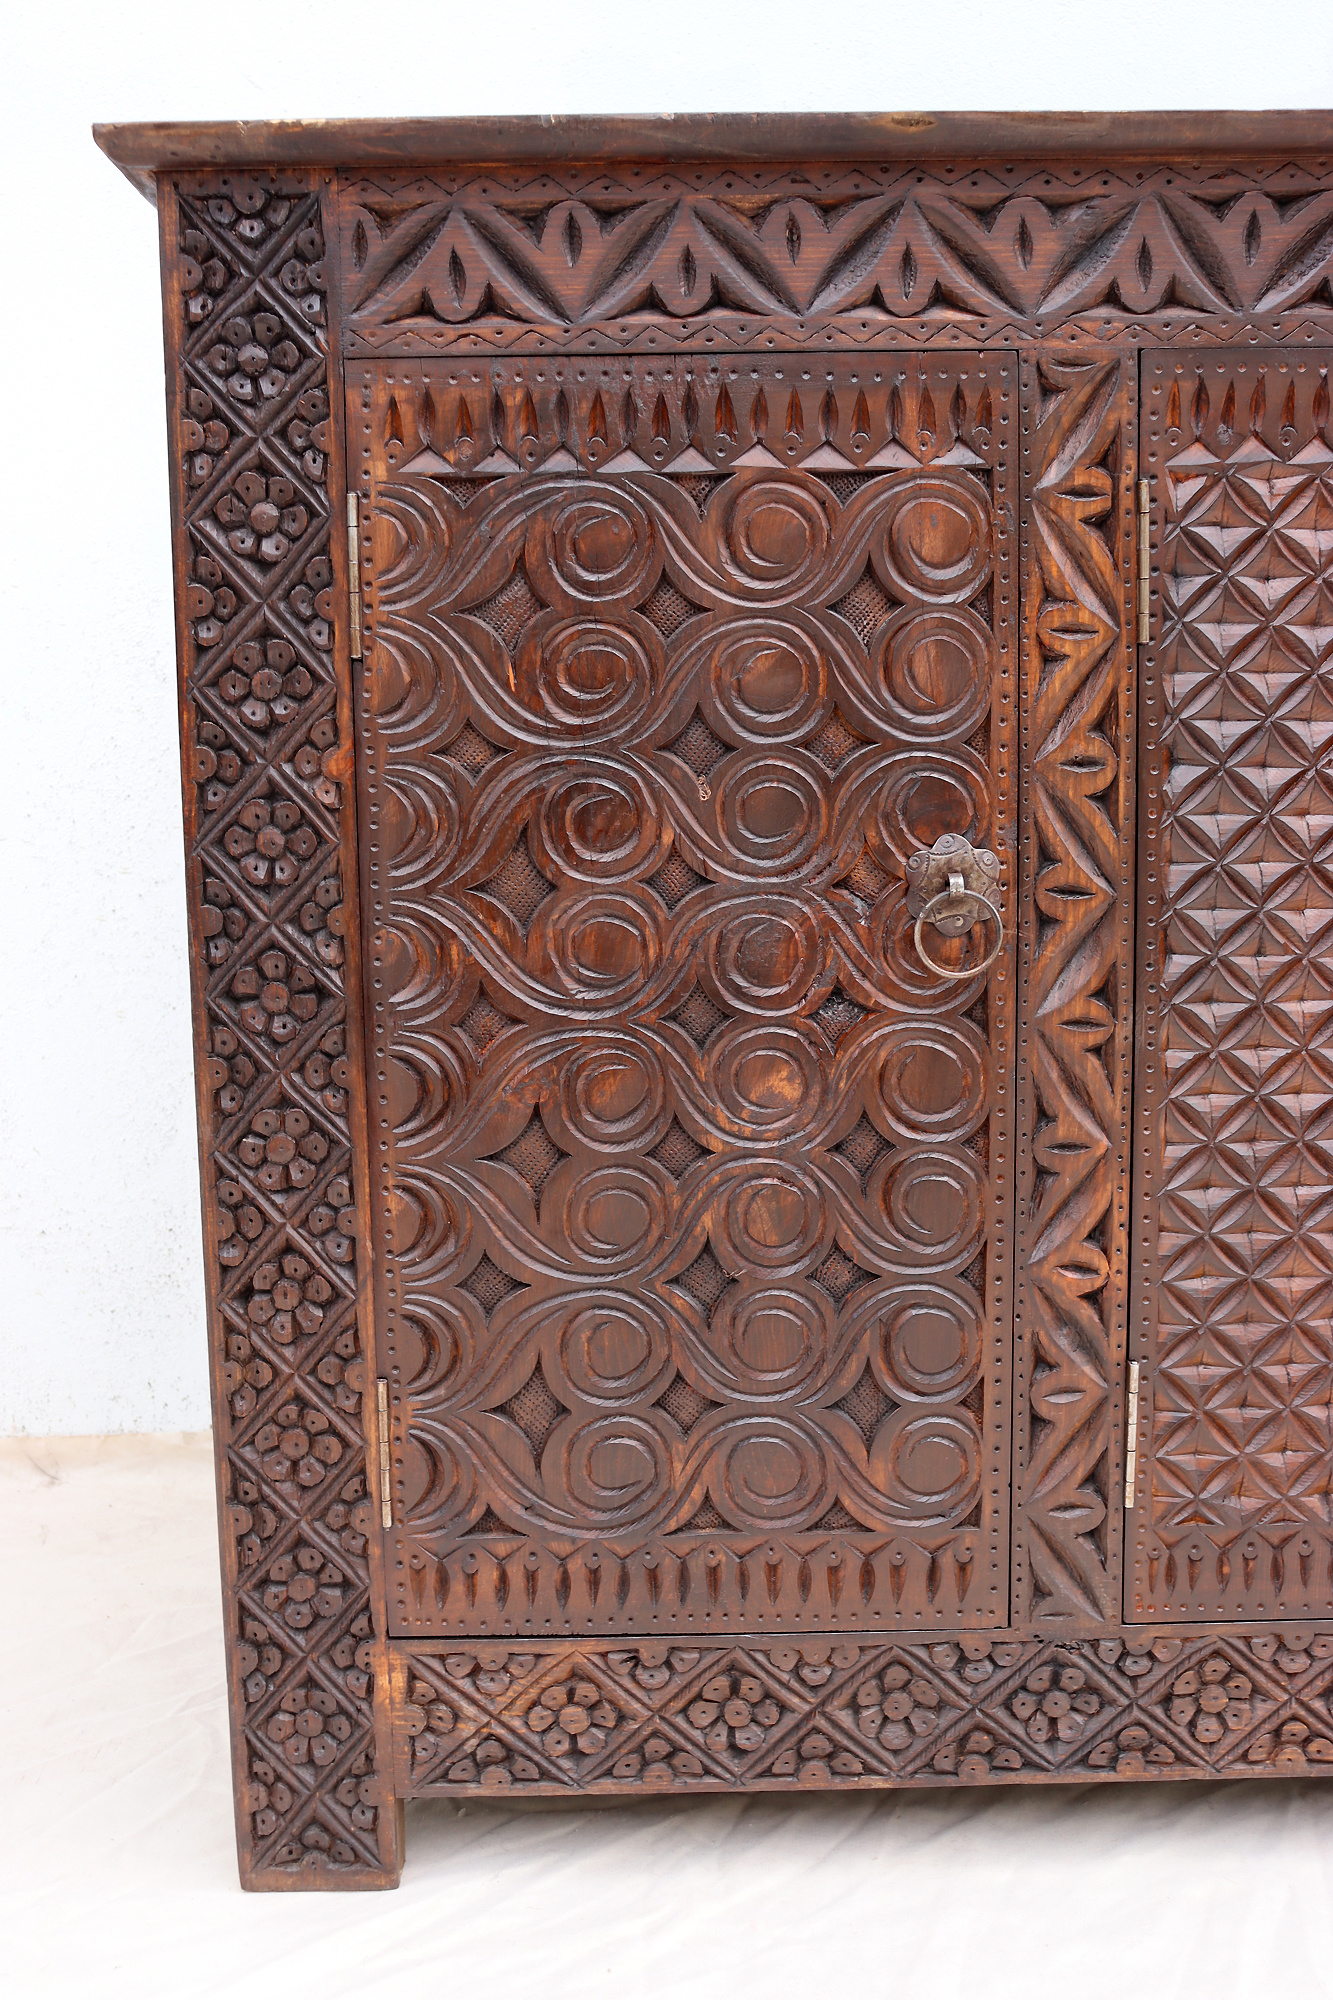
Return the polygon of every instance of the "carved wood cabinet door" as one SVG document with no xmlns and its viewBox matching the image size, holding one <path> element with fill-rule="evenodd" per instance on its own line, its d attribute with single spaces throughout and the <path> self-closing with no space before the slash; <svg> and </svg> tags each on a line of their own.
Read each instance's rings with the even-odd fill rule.
<svg viewBox="0 0 1333 2000">
<path fill-rule="evenodd" d="M 1008 1612 L 1012 1330 L 1015 362 L 1009 354 L 355 361 L 347 367 L 349 481 L 360 497 L 366 640 L 357 704 L 375 1279 L 391 1420 L 391 1508 L 384 1525 L 391 1631 L 399 1635 L 912 1630 L 1004 1626 Z M 942 836 L 992 869 L 987 900 L 953 930 L 912 884 Z"/>
<path fill-rule="evenodd" d="M 1138 1621 L 1296 1618 L 1333 1612 L 1333 626 L 1333 454 L 1328 443 L 1332 349 L 1302 346 L 1143 355 L 1142 470 L 1151 478 L 1154 605 L 1141 689 L 1140 936 L 1136 1343 L 1144 1384 L 1126 1616 Z"/>
</svg>

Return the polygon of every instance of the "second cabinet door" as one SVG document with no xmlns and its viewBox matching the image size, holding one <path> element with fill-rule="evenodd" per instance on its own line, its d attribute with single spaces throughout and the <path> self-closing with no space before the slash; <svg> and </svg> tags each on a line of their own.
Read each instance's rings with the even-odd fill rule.
<svg viewBox="0 0 1333 2000">
<path fill-rule="evenodd" d="M 1143 1378 L 1127 1616 L 1143 1620 L 1293 1619 L 1333 1612 L 1333 685 L 1333 454 L 1329 442 L 1329 351 L 1251 347 L 1239 352 L 1148 352 L 1143 359 L 1142 470 L 1151 478 L 1156 596 L 1141 695 L 1140 866 L 1136 1347 Z"/>
</svg>

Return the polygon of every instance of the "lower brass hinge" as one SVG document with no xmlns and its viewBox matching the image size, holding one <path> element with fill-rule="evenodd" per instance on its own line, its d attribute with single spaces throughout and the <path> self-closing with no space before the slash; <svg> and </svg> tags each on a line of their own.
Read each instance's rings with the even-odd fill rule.
<svg viewBox="0 0 1333 2000">
<path fill-rule="evenodd" d="M 1136 552 L 1136 643 L 1141 646 L 1150 643 L 1150 504 L 1149 481 L 1139 479 L 1137 487 L 1136 525 L 1137 529 Z"/>
<path fill-rule="evenodd" d="M 1123 1504 L 1126 1511 L 1132 1511 L 1135 1504 L 1140 1366 L 1137 1361 L 1132 1361 L 1129 1366 L 1124 1498 Z"/>
<path fill-rule="evenodd" d="M 390 1437 L 387 1381 L 380 1377 L 376 1384 L 380 1510 L 382 1527 L 389 1530 L 393 1525 L 392 1502 L 390 1480 Z"/>
<path fill-rule="evenodd" d="M 359 501 L 355 492 L 348 492 L 347 497 L 347 525 L 350 621 L 350 637 L 349 652 L 352 660 L 359 661 L 363 655 L 362 622 L 362 602 L 360 580 Z"/>
</svg>

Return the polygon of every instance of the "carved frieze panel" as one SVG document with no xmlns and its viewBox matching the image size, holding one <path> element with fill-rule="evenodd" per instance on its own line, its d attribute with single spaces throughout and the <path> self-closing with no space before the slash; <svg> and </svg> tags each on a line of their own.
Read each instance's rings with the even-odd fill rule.
<svg viewBox="0 0 1333 2000">
<path fill-rule="evenodd" d="M 1217 1638 L 1145 1636 L 1059 1643 L 978 1635 L 923 1645 L 787 1637 L 720 1645 L 689 1635 L 651 1642 L 477 1645 L 454 1651 L 393 1647 L 397 1781 L 403 1793 L 464 1796 L 477 1791 L 622 1794 L 776 1788 L 855 1789 L 888 1785 L 1320 1774 L 1333 1770 L 1333 1634 L 1298 1631 Z"/>
<path fill-rule="evenodd" d="M 613 347 L 815 348 L 830 342 L 870 348 L 932 340 L 1019 342 L 1070 324 L 1105 339 L 1204 336 L 1259 320 L 1288 335 L 1297 317 L 1333 320 L 1333 192 L 1312 168 L 1281 159 L 1231 168 L 1076 162 L 936 166 L 800 164 L 664 171 L 652 166 L 349 176 L 338 195 L 349 353 L 415 354 L 450 346 L 495 352 L 522 340 Z"/>
<path fill-rule="evenodd" d="M 1151 480 L 1157 582 L 1144 687 L 1145 732 L 1140 797 L 1143 965 L 1138 1215 L 1143 1290 L 1139 1320 L 1144 1389 L 1133 1541 L 1132 1616 L 1147 1619 L 1278 1617 L 1333 1607 L 1333 1150 L 1333 783 L 1333 432 L 1329 432 L 1331 349 L 1223 352 L 1202 362 L 1174 351 L 1145 355 L 1144 468 Z"/>
<path fill-rule="evenodd" d="M 924 369 L 900 357 L 824 355 L 795 358 L 757 354 L 740 357 L 679 356 L 616 361 L 593 357 L 553 357 L 506 363 L 462 358 L 354 368 L 348 379 L 361 385 L 353 435 L 363 477 L 408 476 L 443 481 L 486 481 L 521 472 L 631 474 L 658 471 L 675 480 L 737 471 L 771 475 L 787 467 L 817 474 L 846 500 L 849 476 L 923 471 L 934 466 L 979 469 L 1001 457 L 1015 419 L 1012 372 L 1000 377 L 1007 356 L 988 367 L 956 358 Z"/>
<path fill-rule="evenodd" d="M 363 725 L 371 1033 L 385 1255 L 383 1297 L 395 1434 L 394 1619 L 400 1630 L 634 1630 L 636 1625 L 998 1623 L 1007 1618 L 1012 955 L 970 975 L 967 940 L 938 943 L 939 975 L 918 957 L 904 894 L 907 859 L 946 831 L 1012 853 L 1013 365 L 975 357 L 921 366 L 491 364 L 479 381 L 444 364 L 352 369 L 349 432 L 359 440 L 370 682 Z"/>
</svg>

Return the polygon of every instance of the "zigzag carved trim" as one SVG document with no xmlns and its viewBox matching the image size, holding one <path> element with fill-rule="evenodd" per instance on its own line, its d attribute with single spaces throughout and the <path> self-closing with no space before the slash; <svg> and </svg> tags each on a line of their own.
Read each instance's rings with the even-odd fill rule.
<svg viewBox="0 0 1333 2000">
<path fill-rule="evenodd" d="M 1132 1041 L 1133 853 L 1132 793 L 1133 657 L 1127 648 L 1133 500 L 1133 370 L 1121 358 L 1040 355 L 1025 364 L 1024 735 L 1024 975 L 1026 1030 L 1020 1029 L 1020 1129 L 1032 1134 L 1019 1188 L 1014 1622 L 1100 1623 L 1114 1617 L 1120 1514 L 1111 1501 L 1117 1474 L 1126 1305 L 1127 1129 Z"/>
</svg>

